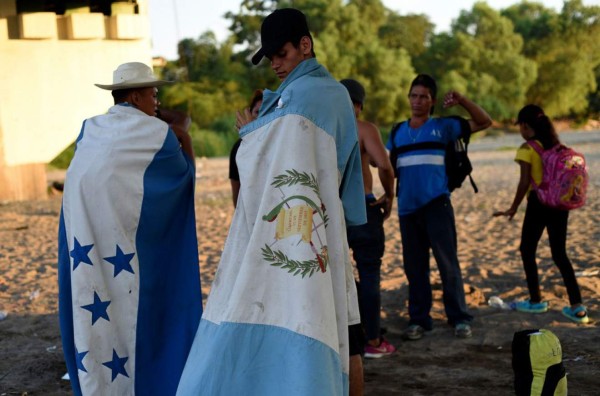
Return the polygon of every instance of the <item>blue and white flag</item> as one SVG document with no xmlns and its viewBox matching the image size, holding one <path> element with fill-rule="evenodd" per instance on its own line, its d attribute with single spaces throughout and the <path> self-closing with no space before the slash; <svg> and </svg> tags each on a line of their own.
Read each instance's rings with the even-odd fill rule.
<svg viewBox="0 0 600 396">
<path fill-rule="evenodd" d="M 323 101 L 313 103 L 322 119 L 311 119 L 299 113 L 311 99 L 305 95 L 284 94 L 274 115 L 262 117 L 250 125 L 242 140 L 236 159 L 240 174 L 241 190 L 230 230 L 202 319 L 176 394 L 185 396 L 208 395 L 342 395 L 348 393 L 348 325 L 359 322 L 356 292 L 346 237 L 346 224 L 340 192 L 344 177 L 353 178 L 338 169 L 338 163 L 350 164 L 356 143 L 356 128 L 347 91 L 334 80 L 327 76 L 315 92 L 332 91 Z M 346 141 L 349 148 L 344 159 L 339 158 L 343 151 L 336 145 L 336 138 Z M 364 202 L 361 178 L 355 195 Z M 338 130 L 325 130 L 319 125 L 337 125 Z"/>
<path fill-rule="evenodd" d="M 174 394 L 202 312 L 194 206 L 194 186 L 195 178 L 193 160 L 184 155 L 174 134 L 165 123 L 130 106 L 118 105 L 112 107 L 107 114 L 86 120 L 77 142 L 75 155 L 67 172 L 59 230 L 59 311 L 62 341 L 68 371 L 75 395 L 170 395 Z"/>
</svg>

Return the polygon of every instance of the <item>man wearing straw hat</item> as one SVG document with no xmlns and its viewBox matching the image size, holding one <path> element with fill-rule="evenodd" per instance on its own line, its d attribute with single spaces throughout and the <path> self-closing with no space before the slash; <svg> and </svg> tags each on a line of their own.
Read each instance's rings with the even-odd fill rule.
<svg viewBox="0 0 600 396">
<path fill-rule="evenodd" d="M 112 92 L 116 104 L 105 114 L 85 120 L 76 143 L 75 154 L 67 172 L 59 228 L 59 314 L 64 355 L 75 395 L 174 394 L 202 312 L 194 205 L 195 166 L 190 136 L 187 132 L 190 120 L 174 112 L 167 113 L 169 124 L 155 116 L 158 110 L 157 88 L 169 82 L 156 79 L 149 66 L 133 61 L 121 65 L 114 71 L 112 84 L 95 84 Z"/>
</svg>

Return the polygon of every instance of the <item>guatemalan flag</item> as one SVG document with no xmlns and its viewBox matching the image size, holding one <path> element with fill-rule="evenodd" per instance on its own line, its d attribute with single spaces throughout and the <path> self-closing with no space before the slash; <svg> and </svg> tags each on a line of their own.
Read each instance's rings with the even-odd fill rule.
<svg viewBox="0 0 600 396">
<path fill-rule="evenodd" d="M 356 126 L 347 91 L 334 80 L 321 75 L 319 90 L 311 86 L 309 79 L 298 82 L 297 88 L 309 92 L 289 91 L 279 102 L 278 110 L 255 121 L 242 131 L 242 141 L 236 160 L 240 172 L 241 190 L 230 230 L 200 325 L 177 392 L 181 396 L 213 395 L 342 395 L 348 393 L 348 325 L 359 322 L 356 292 L 347 243 L 343 205 L 340 196 L 343 180 L 353 179 L 338 170 L 338 163 L 353 164 L 356 145 Z M 360 209 L 364 211 L 364 195 L 360 176 L 356 192 Z M 311 119 L 301 114 L 307 107 L 318 108 L 310 114 L 321 114 L 321 119 Z M 338 100 L 317 101 L 316 97 L 328 89 L 337 94 L 323 97 Z M 347 143 L 348 151 L 336 146 L 336 137 Z M 334 124 L 346 135 L 336 136 L 336 130 L 323 129 Z M 348 114 L 345 119 L 336 114 Z"/>
<path fill-rule="evenodd" d="M 106 114 L 86 120 L 77 142 L 75 155 L 67 172 L 59 228 L 59 313 L 64 355 L 75 395 L 174 395 L 202 312 L 194 206 L 194 190 L 195 174 L 193 160 L 183 153 L 175 136 L 166 123 L 127 105 L 115 105 Z"/>
</svg>

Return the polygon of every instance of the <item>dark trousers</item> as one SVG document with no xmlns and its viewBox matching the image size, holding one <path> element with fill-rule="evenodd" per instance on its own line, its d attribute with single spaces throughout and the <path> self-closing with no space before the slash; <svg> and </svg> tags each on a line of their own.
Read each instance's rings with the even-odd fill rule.
<svg viewBox="0 0 600 396">
<path fill-rule="evenodd" d="M 457 254 L 457 240 L 454 213 L 449 197 L 443 195 L 412 214 L 400 216 L 400 228 L 402 240 L 404 267 L 409 285 L 409 308 L 410 324 L 417 324 L 428 330 L 432 328 L 433 323 L 430 314 L 432 303 L 432 290 L 430 280 L 430 248 L 433 253 L 441 276 L 443 292 L 443 300 L 449 325 L 470 322 L 473 318 L 467 311 L 462 276 Z"/>
<path fill-rule="evenodd" d="M 380 334 L 380 311 L 381 307 L 380 286 L 380 271 L 385 245 L 385 238 L 383 226 L 383 214 L 381 206 L 371 206 L 370 203 L 375 202 L 374 197 L 366 200 L 367 223 L 359 226 L 352 226 L 347 228 L 348 243 L 353 253 L 353 257 L 356 263 L 360 281 L 359 290 L 359 304 L 362 323 L 368 340 L 379 338 Z"/>
<path fill-rule="evenodd" d="M 540 203 L 535 192 L 531 192 L 529 196 L 521 234 L 520 250 L 531 300 L 533 302 L 540 302 L 541 298 L 536 259 L 536 252 L 539 241 L 545 228 L 547 230 L 552 257 L 562 276 L 565 284 L 571 306 L 582 302 L 580 291 L 572 265 L 566 253 L 566 243 L 568 216 L 570 212 L 546 207 Z"/>
</svg>

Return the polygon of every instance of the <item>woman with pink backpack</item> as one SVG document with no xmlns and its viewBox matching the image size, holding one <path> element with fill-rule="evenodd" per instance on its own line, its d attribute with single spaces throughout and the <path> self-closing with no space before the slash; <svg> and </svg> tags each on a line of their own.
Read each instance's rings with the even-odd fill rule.
<svg viewBox="0 0 600 396">
<path fill-rule="evenodd" d="M 537 270 L 536 255 L 537 246 L 544 230 L 547 230 L 553 260 L 561 272 L 569 296 L 570 306 L 563 307 L 562 314 L 576 323 L 588 323 L 590 319 L 582 302 L 581 294 L 573 268 L 566 252 L 566 240 L 569 209 L 581 206 L 585 201 L 585 189 L 587 185 L 587 175 L 583 156 L 562 145 L 551 121 L 539 106 L 528 104 L 520 110 L 517 120 L 522 137 L 527 141 L 517 150 L 515 161 L 520 165 L 520 178 L 513 202 L 508 210 L 495 212 L 493 216 L 507 216 L 511 221 L 524 197 L 528 197 L 527 206 L 522 229 L 520 250 L 530 296 L 528 300 L 520 301 L 515 304 L 515 309 L 522 312 L 541 313 L 548 311 L 548 301 L 542 301 Z M 569 180 L 561 182 L 570 193 L 562 195 L 578 202 L 560 206 L 549 201 L 546 197 L 550 191 L 556 192 L 556 187 L 546 188 L 569 171 L 575 174 L 564 176 Z M 569 151 L 570 157 L 568 166 L 550 164 L 550 157 L 556 157 Z"/>
</svg>

